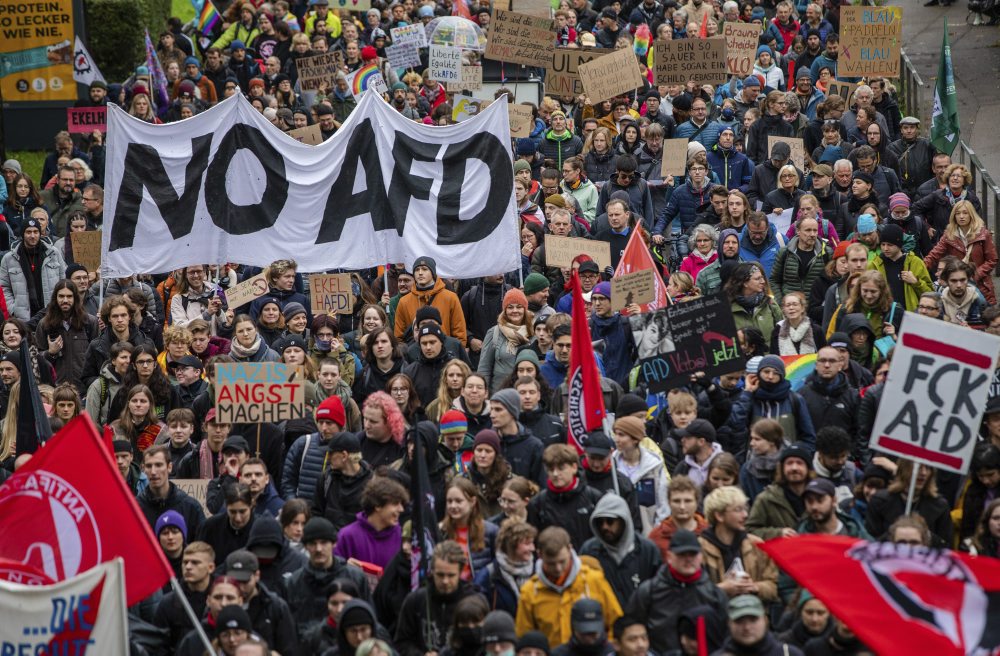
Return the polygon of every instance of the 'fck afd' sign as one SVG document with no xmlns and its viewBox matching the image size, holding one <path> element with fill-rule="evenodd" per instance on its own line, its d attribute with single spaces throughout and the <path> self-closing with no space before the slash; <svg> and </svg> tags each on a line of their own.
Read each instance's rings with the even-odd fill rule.
<svg viewBox="0 0 1000 656">
<path fill-rule="evenodd" d="M 890 453 L 941 469 L 961 474 L 968 471 L 1000 347 L 999 337 L 907 312 L 902 328 L 871 436 L 870 448 Z"/>
</svg>

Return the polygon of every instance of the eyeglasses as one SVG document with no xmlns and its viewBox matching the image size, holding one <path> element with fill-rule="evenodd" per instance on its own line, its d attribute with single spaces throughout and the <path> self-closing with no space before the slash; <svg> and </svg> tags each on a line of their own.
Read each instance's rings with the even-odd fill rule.
<svg viewBox="0 0 1000 656">
<path fill-rule="evenodd" d="M 138 359 L 135 363 L 136 366 L 147 367 L 153 366 L 156 362 L 153 360 L 146 360 L 138 361 Z"/>
<path fill-rule="evenodd" d="M 390 393 L 393 394 L 397 394 L 408 393 L 408 388 L 404 387 L 394 387 L 390 389 Z"/>
<path fill-rule="evenodd" d="M 918 311 L 938 312 L 938 307 L 936 306 L 922 305 L 918 305 Z"/>
</svg>

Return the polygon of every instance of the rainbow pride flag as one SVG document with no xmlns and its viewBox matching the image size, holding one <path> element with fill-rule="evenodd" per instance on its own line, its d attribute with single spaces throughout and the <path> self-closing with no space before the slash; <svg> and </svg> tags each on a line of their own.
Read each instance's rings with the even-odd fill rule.
<svg viewBox="0 0 1000 656">
<path fill-rule="evenodd" d="M 789 356 L 780 356 L 785 364 L 786 373 L 785 378 L 791 385 L 793 391 L 800 391 L 809 375 L 815 370 L 816 362 L 816 354 L 805 354 L 807 355 Z"/>
<path fill-rule="evenodd" d="M 347 77 L 349 86 L 355 98 L 360 99 L 366 89 L 373 88 L 378 94 L 386 93 L 388 89 L 376 62 L 362 67 Z"/>
<path fill-rule="evenodd" d="M 197 28 L 202 34 L 207 34 L 211 33 L 215 25 L 221 20 L 221 16 L 211 0 L 204 0 L 204 3 L 199 14 Z"/>
</svg>

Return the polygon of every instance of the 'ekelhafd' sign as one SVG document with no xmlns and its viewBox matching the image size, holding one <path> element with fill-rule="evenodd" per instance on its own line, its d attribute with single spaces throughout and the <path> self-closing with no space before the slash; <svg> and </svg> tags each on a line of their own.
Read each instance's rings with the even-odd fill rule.
<svg viewBox="0 0 1000 656">
<path fill-rule="evenodd" d="M 109 111 L 102 260 L 105 274 L 113 277 L 138 272 L 161 272 L 206 262 L 235 262 L 259 266 L 293 256 L 302 272 L 365 268 L 388 262 L 412 263 L 420 255 L 437 259 L 439 276 L 478 276 L 517 269 L 519 260 L 507 103 L 496 103 L 471 120 L 444 129 L 410 122 L 373 93 L 367 93 L 333 137 L 316 146 L 306 146 L 279 132 L 239 94 L 182 123 L 150 125 L 112 106 Z"/>
<path fill-rule="evenodd" d="M 651 391 L 664 391 L 687 384 L 692 373 L 703 372 L 710 378 L 742 369 L 746 361 L 736 341 L 736 327 L 729 303 L 722 293 L 712 296 L 702 297 L 668 306 L 666 310 L 666 323 L 654 321 L 641 325 L 639 332 L 633 321 L 633 335 L 638 337 L 636 342 L 640 351 L 640 372 Z"/>
</svg>

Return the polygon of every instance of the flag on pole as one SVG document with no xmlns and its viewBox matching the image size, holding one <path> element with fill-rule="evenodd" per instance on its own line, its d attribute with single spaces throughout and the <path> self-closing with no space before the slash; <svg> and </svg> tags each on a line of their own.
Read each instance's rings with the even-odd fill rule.
<svg viewBox="0 0 1000 656">
<path fill-rule="evenodd" d="M 32 362 L 27 339 L 22 339 L 19 351 L 21 378 L 11 389 L 18 388 L 17 426 L 16 439 L 16 454 L 33 453 L 52 436 L 49 420 L 43 404 L 35 377 L 32 373 Z"/>
<path fill-rule="evenodd" d="M 640 305 L 641 311 L 645 313 L 664 307 L 668 304 L 665 285 L 654 262 L 647 245 L 644 232 L 638 225 L 633 231 L 625 248 L 614 275 L 618 276 L 636 271 L 648 269 L 654 271 L 654 279 L 655 299 L 647 304 Z"/>
<path fill-rule="evenodd" d="M 204 0 L 204 3 L 198 13 L 198 19 L 197 30 L 203 34 L 211 34 L 214 27 L 221 19 L 221 16 L 211 0 Z"/>
<path fill-rule="evenodd" d="M 947 25 L 948 18 L 945 16 L 942 46 L 940 54 L 937 78 L 935 85 L 930 140 L 937 150 L 950 156 L 958 144 L 960 137 L 960 123 L 957 107 L 957 97 Z"/>
<path fill-rule="evenodd" d="M 166 108 L 170 103 L 166 78 L 154 46 L 147 29 L 146 28 L 145 33 L 146 65 L 149 71 L 153 87 L 150 92 L 155 92 L 154 103 L 158 108 Z"/>
<path fill-rule="evenodd" d="M 76 36 L 74 46 L 74 82 L 88 86 L 95 81 L 106 82 L 104 78 L 86 47 L 81 40 L 79 36 Z"/>
<path fill-rule="evenodd" d="M 413 466 L 410 487 L 410 494 L 412 503 L 411 524 L 411 589 L 415 590 L 419 588 L 429 569 L 433 548 L 439 539 L 435 506 L 435 495 L 430 483 L 427 463 L 426 446 L 420 432 L 421 424 L 429 424 L 425 429 L 437 436 L 437 429 L 429 422 L 419 422 L 417 426 L 408 432 L 408 439 L 412 440 L 413 448 L 412 462 Z"/>
<path fill-rule="evenodd" d="M 969 654 L 995 654 L 1000 646 L 1000 560 L 907 544 L 873 543 L 844 536 L 804 535 L 799 537 L 775 539 L 759 545 L 780 567 L 827 606 L 832 614 L 844 622 L 875 654 L 933 654 L 937 656 L 965 656 Z"/>
<path fill-rule="evenodd" d="M 63 581 L 116 557 L 124 558 L 128 605 L 135 604 L 160 588 L 173 576 L 173 572 L 136 501 L 89 417 L 85 413 L 73 419 L 0 487 L 0 515 L 13 530 L 0 532 L 0 557 L 29 565 L 55 581 Z"/>
<path fill-rule="evenodd" d="M 567 410 L 568 442 L 582 455 L 586 434 L 590 431 L 600 429 L 607 415 L 600 383 L 600 375 L 592 345 L 591 335 L 578 272 L 574 268 L 570 284 L 572 297 L 571 350 L 567 384 L 568 390 Z"/>
</svg>

